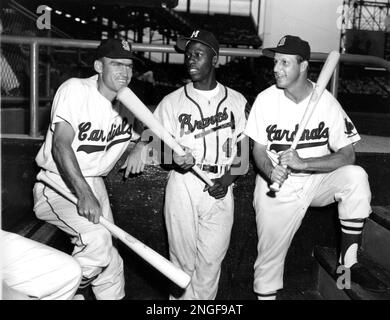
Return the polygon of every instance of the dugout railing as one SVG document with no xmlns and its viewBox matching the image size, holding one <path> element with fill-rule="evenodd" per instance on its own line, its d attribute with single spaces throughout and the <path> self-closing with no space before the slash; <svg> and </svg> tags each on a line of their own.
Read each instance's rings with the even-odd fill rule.
<svg viewBox="0 0 390 320">
<path fill-rule="evenodd" d="M 42 99 L 48 100 L 48 97 L 39 97 L 39 48 L 43 46 L 46 47 L 55 47 L 85 49 L 95 49 L 100 41 L 92 40 L 79 40 L 71 39 L 49 38 L 27 37 L 3 35 L 0 39 L 1 44 L 28 45 L 30 49 L 30 85 L 29 108 L 29 119 L 30 129 L 28 134 L 1 134 L 1 137 L 42 139 L 39 129 L 39 101 Z M 340 63 L 345 63 L 383 70 L 390 73 L 390 62 L 379 57 L 353 54 L 341 54 Z M 131 46 L 135 52 L 152 52 L 172 54 L 177 53 L 173 45 L 161 45 L 151 44 L 135 43 Z M 257 58 L 262 56 L 262 49 L 220 48 L 220 56 L 245 57 L 250 57 Z M 336 68 L 330 82 L 329 88 L 333 95 L 337 97 L 339 74 L 339 68 Z M 312 52 L 310 61 L 321 62 L 325 61 L 328 53 Z M 19 98 L 11 97 L 3 97 L 1 99 L 3 103 L 9 100 L 14 100 Z"/>
</svg>

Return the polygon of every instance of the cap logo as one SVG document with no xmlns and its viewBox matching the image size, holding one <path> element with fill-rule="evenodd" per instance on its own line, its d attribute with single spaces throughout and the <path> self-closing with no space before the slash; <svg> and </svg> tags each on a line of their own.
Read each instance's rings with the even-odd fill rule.
<svg viewBox="0 0 390 320">
<path fill-rule="evenodd" d="M 123 49 L 127 51 L 131 51 L 130 45 L 129 44 L 126 40 L 122 40 L 122 45 Z"/>
<path fill-rule="evenodd" d="M 281 38 L 277 46 L 283 46 L 285 44 L 286 38 L 287 37 L 283 37 L 282 40 Z"/>
<path fill-rule="evenodd" d="M 191 38 L 197 38 L 199 33 L 199 30 L 194 31 L 191 35 Z"/>
</svg>

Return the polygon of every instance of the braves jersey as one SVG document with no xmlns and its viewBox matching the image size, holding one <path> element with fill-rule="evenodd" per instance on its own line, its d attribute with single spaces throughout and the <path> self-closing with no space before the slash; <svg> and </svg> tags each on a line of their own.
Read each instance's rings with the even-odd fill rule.
<svg viewBox="0 0 390 320">
<path fill-rule="evenodd" d="M 246 122 L 245 113 L 245 109 L 247 102 L 243 95 L 217 82 L 218 93 L 214 96 L 208 99 L 196 92 L 191 82 L 166 96 L 157 107 L 154 113 L 155 116 L 174 137 L 178 143 L 190 149 L 197 163 L 213 165 L 230 165 L 237 151 L 236 142 L 244 130 Z"/>
<path fill-rule="evenodd" d="M 107 175 L 126 149 L 130 140 L 135 137 L 133 129 L 134 116 L 122 105 L 118 103 L 113 104 L 102 95 L 97 88 L 97 82 L 98 76 L 96 75 L 89 78 L 82 79 L 76 78 L 69 79 L 61 85 L 56 94 L 53 103 L 51 114 L 51 123 L 44 142 L 35 160 L 39 166 L 49 171 L 59 174 L 57 167 L 52 156 L 52 142 L 55 124 L 59 122 L 65 121 L 71 125 L 75 133 L 74 139 L 72 143 L 72 148 L 75 154 L 83 176 L 88 177 L 103 176 Z"/>
<path fill-rule="evenodd" d="M 266 146 L 268 155 L 275 167 L 278 163 L 278 153 L 290 148 L 299 125 L 310 99 L 310 95 L 297 104 L 285 96 L 283 89 L 279 89 L 274 85 L 259 94 L 255 101 L 249 116 L 247 125 L 244 133 L 258 143 Z M 296 149 L 301 158 L 316 157 L 320 157 L 335 152 L 348 145 L 356 142 L 361 139 L 351 120 L 331 93 L 325 90 L 322 95 L 301 137 Z"/>
</svg>

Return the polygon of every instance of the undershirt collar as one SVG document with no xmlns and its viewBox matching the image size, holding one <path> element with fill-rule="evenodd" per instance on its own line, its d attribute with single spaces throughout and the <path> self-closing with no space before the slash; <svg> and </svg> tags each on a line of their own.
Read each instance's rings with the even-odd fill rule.
<svg viewBox="0 0 390 320">
<path fill-rule="evenodd" d="M 193 88 L 195 92 L 201 95 L 207 99 L 207 100 L 211 100 L 212 98 L 218 94 L 220 89 L 218 83 L 217 85 L 214 89 L 210 90 L 199 90 L 195 88 Z"/>
</svg>

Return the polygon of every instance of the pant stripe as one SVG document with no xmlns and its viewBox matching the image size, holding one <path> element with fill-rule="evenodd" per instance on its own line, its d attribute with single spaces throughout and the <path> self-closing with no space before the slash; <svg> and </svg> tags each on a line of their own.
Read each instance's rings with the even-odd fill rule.
<svg viewBox="0 0 390 320">
<path fill-rule="evenodd" d="M 94 276 L 90 278 L 86 278 L 88 277 L 83 276 L 81 281 L 79 287 L 80 288 L 82 289 L 87 287 L 87 286 L 91 284 L 91 282 L 97 278 L 99 276 L 97 275 Z"/>
<path fill-rule="evenodd" d="M 77 254 L 83 251 L 86 247 L 86 245 L 84 244 L 80 233 L 79 233 L 73 228 L 63 220 L 61 219 L 54 209 L 50 202 L 48 197 L 45 193 L 48 187 L 45 185 L 42 193 L 44 196 L 46 200 L 46 202 L 51 209 L 52 213 L 56 216 L 56 218 L 60 221 L 66 226 L 72 230 L 77 235 L 81 242 L 83 248 L 79 251 L 75 254 Z"/>
<path fill-rule="evenodd" d="M 347 230 L 356 231 L 361 231 L 363 230 L 363 226 L 361 227 L 353 227 L 343 226 L 341 227 L 343 231 L 349 231 Z"/>
</svg>

